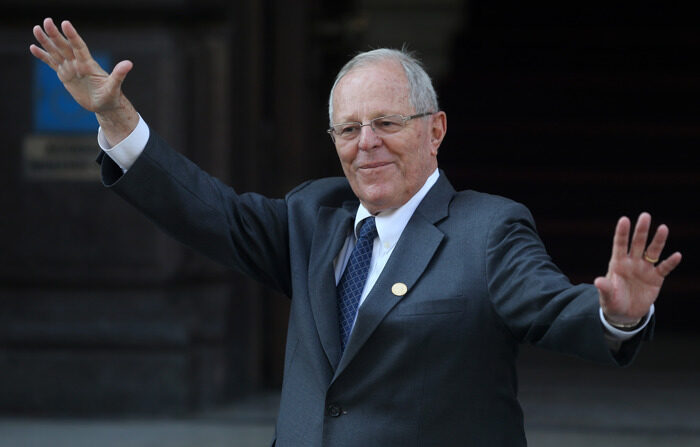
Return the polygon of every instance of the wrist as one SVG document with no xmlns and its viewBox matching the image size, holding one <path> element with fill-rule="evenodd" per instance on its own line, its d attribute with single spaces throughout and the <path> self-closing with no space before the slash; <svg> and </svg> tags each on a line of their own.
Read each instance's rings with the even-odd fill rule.
<svg viewBox="0 0 700 447">
<path fill-rule="evenodd" d="M 107 110 L 96 112 L 96 117 L 98 122 L 107 141 L 112 147 L 132 133 L 139 121 L 139 115 L 126 97 L 122 96 L 117 107 Z"/>
<path fill-rule="evenodd" d="M 625 331 L 631 331 L 639 328 L 644 320 L 644 318 L 640 318 L 635 320 L 625 321 L 624 322 L 620 321 L 615 321 L 604 315 L 605 320 L 612 326 L 617 329 Z"/>
</svg>

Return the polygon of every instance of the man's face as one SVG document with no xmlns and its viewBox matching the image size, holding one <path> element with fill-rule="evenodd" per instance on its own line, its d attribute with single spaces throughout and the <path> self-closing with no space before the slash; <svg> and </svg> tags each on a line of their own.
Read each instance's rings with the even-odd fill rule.
<svg viewBox="0 0 700 447">
<path fill-rule="evenodd" d="M 402 130 L 394 134 L 377 136 L 369 125 L 362 127 L 358 138 L 349 142 L 336 137 L 336 149 L 344 172 L 355 194 L 369 211 L 373 213 L 399 207 L 408 201 L 422 186 L 428 177 L 437 167 L 437 151 L 445 132 L 446 120 L 443 111 L 431 116 L 410 120 Z M 425 110 L 416 111 L 410 104 L 408 82 L 401 65 L 394 61 L 386 61 L 352 70 L 337 83 L 333 98 L 333 123 L 358 122 L 367 123 L 372 119 L 383 116 L 398 114 L 408 116 L 416 113 L 437 112 Z"/>
</svg>

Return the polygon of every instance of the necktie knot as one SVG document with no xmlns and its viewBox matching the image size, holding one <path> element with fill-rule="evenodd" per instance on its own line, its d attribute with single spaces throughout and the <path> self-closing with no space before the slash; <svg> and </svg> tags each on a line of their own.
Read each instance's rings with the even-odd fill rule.
<svg viewBox="0 0 700 447">
<path fill-rule="evenodd" d="M 361 223 L 360 231 L 357 244 L 359 244 L 361 239 L 365 238 L 369 238 L 370 241 L 377 237 L 377 232 L 375 218 L 373 215 L 364 219 Z"/>
</svg>

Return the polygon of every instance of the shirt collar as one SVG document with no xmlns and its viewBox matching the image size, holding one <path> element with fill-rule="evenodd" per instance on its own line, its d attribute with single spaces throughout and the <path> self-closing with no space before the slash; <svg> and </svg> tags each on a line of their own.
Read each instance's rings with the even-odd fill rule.
<svg viewBox="0 0 700 447">
<path fill-rule="evenodd" d="M 427 179 L 423 186 L 405 203 L 399 208 L 383 211 L 379 213 L 375 216 L 375 220 L 378 236 L 383 247 L 388 248 L 396 244 L 405 227 L 420 203 L 437 180 L 439 176 L 439 171 L 437 168 Z M 372 215 L 361 203 L 357 211 L 354 224 L 355 237 L 358 238 L 359 225 L 362 220 Z"/>
</svg>

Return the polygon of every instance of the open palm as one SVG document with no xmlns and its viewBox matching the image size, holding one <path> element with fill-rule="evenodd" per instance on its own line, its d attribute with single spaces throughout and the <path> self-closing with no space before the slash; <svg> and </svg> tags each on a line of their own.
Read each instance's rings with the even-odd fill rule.
<svg viewBox="0 0 700 447">
<path fill-rule="evenodd" d="M 612 324 L 629 325 L 639 321 L 648 313 L 651 305 L 655 302 L 665 278 L 681 262 L 681 254 L 676 252 L 663 261 L 658 263 L 669 233 L 668 227 L 664 225 L 659 226 L 650 244 L 646 246 L 652 217 L 647 213 L 642 213 L 638 219 L 631 242 L 628 242 L 631 224 L 629 219 L 624 217 L 619 220 L 615 231 L 612 254 L 606 276 L 596 278 L 595 285 L 599 290 L 601 306 L 606 317 Z"/>
<path fill-rule="evenodd" d="M 115 109 L 121 106 L 121 85 L 133 65 L 130 61 L 123 61 L 116 65 L 111 75 L 107 73 L 92 57 L 86 45 L 70 22 L 65 21 L 61 24 L 63 35 L 58 29 L 51 18 L 46 18 L 44 22 L 44 28 L 37 25 L 33 30 L 34 35 L 41 46 L 31 45 L 30 50 L 33 55 L 51 67 L 56 73 L 67 90 L 80 105 L 87 110 L 98 113 Z"/>
</svg>

